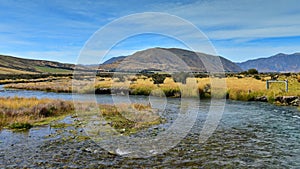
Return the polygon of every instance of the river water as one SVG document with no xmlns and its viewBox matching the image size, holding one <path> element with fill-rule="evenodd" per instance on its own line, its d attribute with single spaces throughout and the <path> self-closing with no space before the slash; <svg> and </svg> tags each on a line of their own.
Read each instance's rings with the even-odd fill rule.
<svg viewBox="0 0 300 169">
<path fill-rule="evenodd" d="M 224 112 L 217 128 L 205 143 L 199 143 L 199 135 L 207 116 L 208 111 L 211 105 L 209 100 L 200 100 L 198 116 L 193 126 L 187 135 L 176 145 L 168 151 L 146 158 L 134 158 L 118 155 L 113 152 L 106 151 L 101 146 L 91 139 L 77 139 L 89 135 L 80 127 L 52 128 L 48 126 L 44 126 L 33 128 L 26 132 L 15 132 L 8 130 L 4 130 L 0 131 L 0 168 L 76 168 L 151 168 L 155 167 L 160 168 L 300 168 L 300 113 L 295 107 L 280 107 L 265 103 L 254 102 L 226 101 Z M 178 116 L 181 100 L 177 98 L 171 98 L 160 102 L 165 104 L 165 111 L 161 114 L 167 121 L 166 123 L 143 130 L 133 135 L 133 137 L 153 136 L 168 129 L 174 122 Z M 5 90 L 0 85 L 0 97 L 12 97 L 14 96 L 25 97 L 51 98 L 55 99 L 72 100 L 72 94 L 42 92 L 38 91 L 14 90 Z M 112 103 L 112 97 L 108 95 L 97 95 L 96 100 L 100 103 Z M 130 99 L 135 102 L 144 102 L 150 99 L 144 96 L 132 96 Z M 63 122 L 73 122 L 74 118 L 68 117 Z M 79 96 L 82 97 L 90 97 L 90 95 Z M 121 100 L 123 96 L 118 96 Z"/>
</svg>

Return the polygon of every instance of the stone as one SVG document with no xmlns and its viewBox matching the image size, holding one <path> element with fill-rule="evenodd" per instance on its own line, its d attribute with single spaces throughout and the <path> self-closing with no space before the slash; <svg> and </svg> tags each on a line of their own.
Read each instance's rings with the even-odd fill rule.
<svg viewBox="0 0 300 169">
<path fill-rule="evenodd" d="M 300 98 L 296 96 L 279 96 L 275 98 L 275 101 L 280 103 L 284 105 L 300 106 Z"/>
<path fill-rule="evenodd" d="M 265 96 L 260 96 L 262 97 L 257 97 L 253 100 L 255 101 L 264 102 L 268 102 L 268 98 Z"/>
</svg>

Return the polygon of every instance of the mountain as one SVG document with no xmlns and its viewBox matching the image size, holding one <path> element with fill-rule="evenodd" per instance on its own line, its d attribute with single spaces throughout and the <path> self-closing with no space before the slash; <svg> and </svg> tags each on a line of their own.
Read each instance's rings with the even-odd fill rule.
<svg viewBox="0 0 300 169">
<path fill-rule="evenodd" d="M 300 72 L 300 53 L 288 54 L 287 54 L 280 53 L 273 56 L 266 58 L 262 58 L 251 60 L 245 61 L 247 62 L 237 63 L 237 65 L 239 65 L 243 70 L 247 70 L 253 68 L 257 69 L 260 72 Z"/>
<path fill-rule="evenodd" d="M 123 60 L 127 57 L 125 56 L 121 56 L 117 57 L 114 57 L 104 62 L 103 64 L 113 64 L 114 62 L 118 62 Z"/>
<path fill-rule="evenodd" d="M 24 74 L 33 73 L 70 73 L 74 70 L 75 66 L 74 64 L 61 63 L 52 61 L 38 60 L 26 59 L 14 57 L 12 56 L 0 55 L 0 74 L 9 74 L 13 73 L 14 74 L 21 74 L 26 73 Z"/>
<path fill-rule="evenodd" d="M 222 57 L 210 55 L 202 53 L 176 48 L 151 48 L 145 50 L 139 51 L 131 55 L 127 56 L 116 57 L 109 60 L 100 65 L 98 69 L 121 71 L 131 71 L 154 70 L 160 70 L 164 72 L 171 72 L 188 71 L 197 72 L 216 71 L 220 71 L 224 70 L 230 72 L 239 72 L 243 70 L 232 62 Z"/>
</svg>

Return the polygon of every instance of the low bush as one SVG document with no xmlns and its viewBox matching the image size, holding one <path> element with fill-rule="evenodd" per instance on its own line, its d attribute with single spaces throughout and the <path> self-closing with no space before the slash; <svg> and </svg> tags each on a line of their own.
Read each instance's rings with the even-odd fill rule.
<svg viewBox="0 0 300 169">
<path fill-rule="evenodd" d="M 161 74 L 155 73 L 157 74 L 154 74 L 151 76 L 154 83 L 155 84 L 160 84 L 164 83 L 164 79 L 165 80 L 167 76 L 165 74 Z"/>
<path fill-rule="evenodd" d="M 23 130 L 27 130 L 33 127 L 30 123 L 14 123 L 10 125 L 9 128 L 12 129 Z"/>
</svg>

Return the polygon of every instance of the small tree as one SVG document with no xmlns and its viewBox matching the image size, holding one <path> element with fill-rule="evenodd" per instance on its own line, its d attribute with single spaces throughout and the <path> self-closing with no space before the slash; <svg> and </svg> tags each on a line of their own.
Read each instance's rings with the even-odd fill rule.
<svg viewBox="0 0 300 169">
<path fill-rule="evenodd" d="M 258 70 L 253 68 L 254 69 L 250 69 L 248 70 L 248 74 L 254 75 L 252 74 L 258 74 Z"/>
<path fill-rule="evenodd" d="M 159 74 L 157 73 L 152 75 L 152 79 L 155 85 L 156 84 L 160 84 L 164 83 L 164 79 L 165 80 L 167 76 L 163 74 Z"/>
</svg>

